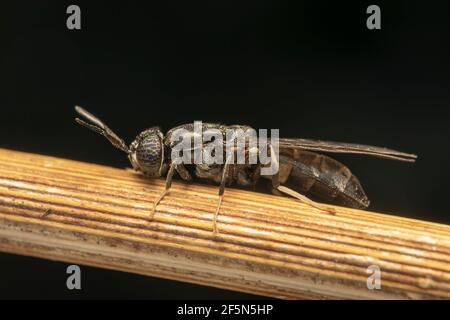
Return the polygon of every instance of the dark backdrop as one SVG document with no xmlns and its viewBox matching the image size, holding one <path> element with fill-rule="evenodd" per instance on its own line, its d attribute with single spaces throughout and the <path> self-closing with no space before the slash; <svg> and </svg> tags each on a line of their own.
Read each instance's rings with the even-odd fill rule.
<svg viewBox="0 0 450 320">
<path fill-rule="evenodd" d="M 314 1 L 266 2 L 183 1 L 152 5 L 139 1 L 3 1 L 0 5 L 0 147 L 29 151 L 121 167 L 129 166 L 125 157 L 100 137 L 74 124 L 74 104 L 80 104 L 99 116 L 129 142 L 144 128 L 158 124 L 165 129 L 194 120 L 248 124 L 258 128 L 279 128 L 282 136 L 328 139 L 385 146 L 419 154 L 419 161 L 413 165 L 358 156 L 336 156 L 359 177 L 372 201 L 372 209 L 448 224 L 449 139 L 450 7 L 448 1 Z M 85 267 L 83 273 L 85 286 L 81 292 L 70 292 L 65 287 L 65 264 L 4 254 L 0 254 L 0 297 L 80 297 L 199 298 L 252 296 L 180 283 Z M 79 4 L 82 12 L 82 31 L 71 31 L 66 28 L 66 9 L 69 4 Z M 382 30 L 369 31 L 366 27 L 366 7 L 377 3 L 382 9 Z"/>
</svg>

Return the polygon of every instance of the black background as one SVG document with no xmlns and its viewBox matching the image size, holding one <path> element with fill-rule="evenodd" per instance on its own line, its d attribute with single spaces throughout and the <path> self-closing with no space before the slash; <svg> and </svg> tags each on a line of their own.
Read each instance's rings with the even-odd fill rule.
<svg viewBox="0 0 450 320">
<path fill-rule="evenodd" d="M 146 4 L 142 1 L 113 2 L 109 1 L 3 1 L 0 5 L 0 147 L 40 153 L 121 167 L 129 166 L 126 158 L 99 136 L 74 124 L 74 104 L 80 104 L 101 118 L 127 141 L 131 141 L 142 129 L 158 124 L 166 130 L 178 124 L 200 120 L 205 122 L 242 123 L 258 128 L 279 128 L 281 136 L 325 139 L 385 146 L 419 154 L 416 165 L 359 156 L 336 156 L 359 177 L 371 200 L 373 210 L 448 224 L 449 139 L 450 67 L 450 3 L 446 1 L 253 1 L 247 2 L 187 1 Z M 79 292 L 68 291 L 65 286 L 66 264 L 0 253 L 0 298 L 243 298 L 252 296 L 215 289 L 123 273 L 83 267 L 83 289 Z M 82 30 L 72 31 L 66 28 L 66 7 L 78 3 L 82 12 Z M 382 12 L 382 30 L 366 29 L 366 7 L 378 3 Z"/>
</svg>

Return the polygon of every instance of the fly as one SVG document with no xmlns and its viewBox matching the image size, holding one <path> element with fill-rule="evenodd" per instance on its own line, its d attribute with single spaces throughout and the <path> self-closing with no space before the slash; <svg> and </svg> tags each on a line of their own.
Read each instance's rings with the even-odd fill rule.
<svg viewBox="0 0 450 320">
<path fill-rule="evenodd" d="M 158 127 L 152 127 L 141 132 L 129 146 L 117 135 L 99 119 L 81 107 L 76 106 L 74 110 L 87 121 L 76 118 L 76 122 L 106 137 L 112 145 L 126 153 L 134 169 L 149 177 L 166 177 L 164 190 L 154 202 L 150 217 L 152 221 L 157 206 L 170 190 L 173 177 L 175 173 L 183 180 L 188 181 L 195 179 L 219 184 L 218 200 L 213 219 L 213 232 L 217 233 L 217 220 L 226 185 L 254 186 L 262 177 L 271 180 L 273 193 L 289 195 L 311 206 L 327 212 L 333 212 L 331 208 L 322 203 L 311 200 L 305 194 L 316 196 L 326 202 L 338 204 L 353 208 L 366 209 L 369 205 L 369 200 L 356 176 L 343 164 L 321 153 L 344 153 L 368 155 L 382 158 L 415 163 L 416 155 L 385 148 L 359 144 L 303 139 L 279 138 L 279 155 L 276 160 L 278 169 L 276 173 L 271 175 L 261 175 L 261 163 L 253 164 L 234 164 L 227 158 L 224 164 L 185 164 L 171 159 L 171 151 L 174 146 L 171 138 L 176 129 L 183 129 L 191 135 L 194 129 L 192 124 L 181 125 L 170 130 L 164 135 Z M 239 128 L 245 130 L 251 127 L 245 126 L 228 126 L 211 123 L 203 123 L 202 127 L 217 129 L 224 133 L 227 128 Z M 207 145 L 203 144 L 202 149 Z M 270 151 L 274 150 L 269 146 Z"/>
</svg>

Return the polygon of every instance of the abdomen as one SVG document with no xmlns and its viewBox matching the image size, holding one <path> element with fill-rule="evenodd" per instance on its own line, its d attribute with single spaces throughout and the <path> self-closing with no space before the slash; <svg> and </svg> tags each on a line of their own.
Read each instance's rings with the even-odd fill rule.
<svg viewBox="0 0 450 320">
<path fill-rule="evenodd" d="M 300 150 L 283 150 L 280 155 L 280 168 L 284 166 L 284 170 L 290 170 L 290 174 L 284 184 L 289 187 L 303 194 L 311 194 L 325 201 L 355 208 L 365 208 L 369 206 L 369 201 L 359 181 L 346 166 L 335 160 L 324 155 L 312 152 Z"/>
</svg>

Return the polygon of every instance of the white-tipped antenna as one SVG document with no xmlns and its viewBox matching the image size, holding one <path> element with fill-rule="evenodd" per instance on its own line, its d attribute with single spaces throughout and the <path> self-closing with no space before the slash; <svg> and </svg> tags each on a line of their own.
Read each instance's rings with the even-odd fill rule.
<svg viewBox="0 0 450 320">
<path fill-rule="evenodd" d="M 91 123 L 87 123 L 79 118 L 75 118 L 75 121 L 81 125 L 86 127 L 93 131 L 98 133 L 102 135 L 108 139 L 112 145 L 121 150 L 129 154 L 129 147 L 125 144 L 124 140 L 119 137 L 108 127 L 99 119 L 92 114 L 86 110 L 79 106 L 75 106 L 75 110 L 79 115 L 83 117 Z"/>
</svg>

